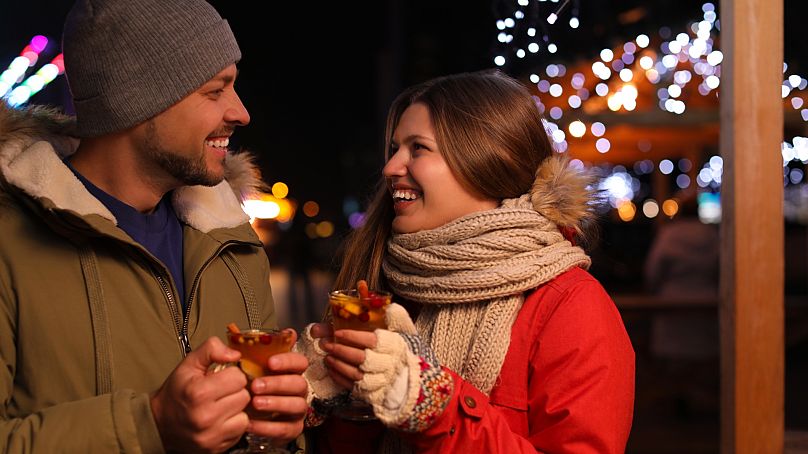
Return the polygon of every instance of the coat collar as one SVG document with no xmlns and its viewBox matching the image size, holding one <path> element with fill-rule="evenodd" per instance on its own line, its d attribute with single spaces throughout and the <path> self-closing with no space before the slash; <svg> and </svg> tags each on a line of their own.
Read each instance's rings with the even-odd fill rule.
<svg viewBox="0 0 808 454">
<path fill-rule="evenodd" d="M 71 135 L 75 126 L 74 118 L 62 115 L 51 109 L 36 107 L 18 110 L 13 109 L 0 102 L 0 182 L 14 187 L 37 200 L 48 199 L 58 209 L 70 210 L 82 216 L 97 215 L 116 224 L 116 219 L 109 210 L 89 193 L 62 160 L 77 150 L 79 140 Z M 258 172 L 249 153 L 229 154 L 225 163 L 225 180 L 215 186 L 185 186 L 174 191 L 173 200 L 175 211 L 181 220 L 195 229 L 205 232 L 220 228 L 233 228 L 250 220 L 241 207 L 241 202 L 252 193 L 262 186 Z"/>
</svg>

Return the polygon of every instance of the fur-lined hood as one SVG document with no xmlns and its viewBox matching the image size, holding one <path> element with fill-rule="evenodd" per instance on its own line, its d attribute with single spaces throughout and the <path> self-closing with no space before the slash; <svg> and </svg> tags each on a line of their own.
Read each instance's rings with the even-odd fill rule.
<svg viewBox="0 0 808 454">
<path fill-rule="evenodd" d="M 16 110 L 0 101 L 0 185 L 13 186 L 37 200 L 46 199 L 59 208 L 73 211 L 81 215 L 98 215 L 116 224 L 116 219 L 108 209 L 90 194 L 62 160 L 76 151 L 79 141 L 73 134 L 75 127 L 75 118 L 63 115 L 52 109 L 39 106 Z M 182 221 L 203 232 L 219 228 L 232 228 L 247 222 L 249 218 L 241 207 L 241 201 L 264 186 L 251 156 L 246 153 L 228 154 L 225 164 L 225 180 L 213 187 L 197 186 L 186 186 L 175 190 L 172 199 L 175 211 Z"/>
</svg>

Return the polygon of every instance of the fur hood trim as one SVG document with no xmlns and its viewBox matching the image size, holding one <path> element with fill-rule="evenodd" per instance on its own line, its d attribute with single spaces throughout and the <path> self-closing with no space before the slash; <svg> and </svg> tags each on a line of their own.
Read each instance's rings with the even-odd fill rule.
<svg viewBox="0 0 808 454">
<path fill-rule="evenodd" d="M 543 161 L 537 170 L 534 182 L 530 192 L 530 198 L 535 210 L 553 222 L 560 227 L 573 229 L 578 235 L 582 232 L 584 224 L 594 218 L 592 203 L 595 193 L 593 176 L 583 171 L 570 166 L 568 157 L 557 154 Z"/>
<path fill-rule="evenodd" d="M 62 160 L 74 153 L 80 141 L 73 136 L 75 129 L 75 118 L 63 115 L 51 108 L 38 106 L 22 109 L 13 109 L 0 101 L 0 183 L 12 186 L 37 199 L 48 199 L 57 207 L 75 212 L 81 215 L 98 215 L 118 224 L 111 212 L 89 193 Z M 215 186 L 185 186 L 174 191 L 173 202 L 177 214 L 182 221 L 203 232 L 208 232 L 217 228 L 232 228 L 247 222 L 249 218 L 241 207 L 241 202 L 264 187 L 252 156 L 244 152 L 236 154 L 228 154 L 225 163 L 225 180 Z"/>
</svg>

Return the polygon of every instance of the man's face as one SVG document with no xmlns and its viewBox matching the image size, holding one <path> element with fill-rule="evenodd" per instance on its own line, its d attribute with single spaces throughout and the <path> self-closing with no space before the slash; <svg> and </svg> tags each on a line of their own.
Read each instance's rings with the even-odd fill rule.
<svg viewBox="0 0 808 454">
<path fill-rule="evenodd" d="M 196 185 L 214 186 L 224 179 L 224 161 L 228 150 L 229 138 L 236 127 L 248 124 L 251 118 L 234 89 L 237 72 L 235 63 L 224 69 L 196 90 L 157 116 L 135 127 L 134 142 L 145 161 L 147 171 L 159 181 L 165 181 L 169 186 Z"/>
</svg>

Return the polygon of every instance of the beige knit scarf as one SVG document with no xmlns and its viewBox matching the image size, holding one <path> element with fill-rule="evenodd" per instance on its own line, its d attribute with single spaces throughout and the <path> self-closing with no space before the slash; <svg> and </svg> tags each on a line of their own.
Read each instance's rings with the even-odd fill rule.
<svg viewBox="0 0 808 454">
<path fill-rule="evenodd" d="M 409 234 L 394 235 L 388 243 L 388 253 L 382 266 L 392 290 L 398 295 L 423 305 L 416 324 L 419 335 L 430 345 L 440 361 L 486 394 L 493 388 L 509 346 L 511 327 L 524 300 L 524 292 L 533 289 L 575 266 L 588 267 L 591 261 L 581 248 L 571 245 L 562 235 L 554 223 L 535 211 L 528 194 L 516 199 L 505 200 L 499 208 L 467 215 L 436 229 Z"/>
</svg>

